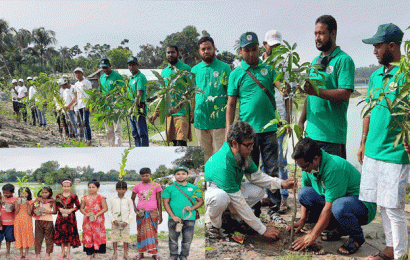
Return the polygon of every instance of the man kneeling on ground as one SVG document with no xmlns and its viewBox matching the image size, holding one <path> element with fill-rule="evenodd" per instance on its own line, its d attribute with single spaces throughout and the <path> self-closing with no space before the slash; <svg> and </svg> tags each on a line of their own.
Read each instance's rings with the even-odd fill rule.
<svg viewBox="0 0 410 260">
<path fill-rule="evenodd" d="M 291 189 L 296 183 L 295 179 L 282 180 L 278 178 L 272 177 L 262 172 L 258 171 L 258 168 L 252 160 L 250 156 L 255 141 L 256 133 L 250 124 L 244 121 L 235 121 L 229 129 L 227 137 L 227 142 L 224 143 L 221 149 L 210 158 L 205 165 L 205 181 L 209 184 L 205 194 L 206 208 L 205 219 L 208 233 L 217 237 L 223 236 L 222 229 L 222 214 L 227 209 L 231 210 L 231 215 L 237 220 L 242 220 L 261 235 L 275 239 L 279 238 L 279 231 L 272 227 L 266 227 L 257 216 L 256 217 L 251 208 L 264 197 L 264 187 L 272 191 L 279 189 Z M 244 174 L 249 182 L 241 182 Z"/>
<path fill-rule="evenodd" d="M 313 244 L 325 229 L 331 230 L 321 238 L 325 241 L 334 241 L 339 240 L 342 235 L 349 235 L 349 239 L 339 248 L 337 252 L 343 255 L 347 255 L 356 253 L 365 240 L 361 226 L 369 223 L 374 219 L 377 207 L 375 203 L 362 202 L 358 199 L 361 174 L 354 166 L 341 157 L 329 154 L 319 147 L 315 141 L 309 138 L 304 138 L 298 142 L 293 152 L 292 157 L 302 169 L 302 187 L 298 195 L 301 206 L 301 219 L 295 223 L 296 232 L 298 232 L 304 227 L 305 223 L 316 223 L 313 229 L 310 233 L 299 238 L 293 242 L 292 246 L 294 250 L 301 250 Z"/>
</svg>

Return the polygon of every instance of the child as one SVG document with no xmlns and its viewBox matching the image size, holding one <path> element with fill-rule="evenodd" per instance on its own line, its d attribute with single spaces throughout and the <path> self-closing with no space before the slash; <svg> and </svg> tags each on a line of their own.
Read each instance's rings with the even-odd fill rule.
<svg viewBox="0 0 410 260">
<path fill-rule="evenodd" d="M 0 246 L 4 237 L 6 241 L 6 259 L 10 259 L 10 252 L 11 242 L 15 242 L 14 233 L 15 210 L 14 212 L 15 204 L 16 199 L 17 201 L 17 197 L 13 196 L 15 188 L 12 184 L 6 184 L 2 187 L 3 195 L 2 200 L 3 202 L 1 206 L 1 224 L 2 228 L 0 231 Z M 11 207 L 11 212 L 6 212 L 6 207 Z M 10 205 L 12 206 L 5 206 Z"/>
<path fill-rule="evenodd" d="M 88 183 L 88 190 L 89 194 L 82 197 L 81 202 L 81 206 L 80 211 L 84 214 L 83 225 L 83 238 L 82 242 L 84 246 L 83 250 L 87 255 L 87 259 L 91 259 L 92 255 L 95 259 L 97 253 L 106 254 L 106 232 L 104 224 L 105 221 L 104 214 L 108 209 L 105 197 L 97 193 L 101 183 L 94 179 Z"/>
<path fill-rule="evenodd" d="M 176 181 L 171 185 L 165 188 L 162 196 L 165 209 L 169 215 L 168 227 L 169 229 L 169 241 L 170 259 L 175 259 L 185 260 L 188 258 L 190 247 L 194 233 L 194 227 L 197 213 L 196 210 L 204 204 L 202 194 L 195 185 L 188 183 L 186 180 L 188 176 L 188 168 L 181 166 L 175 170 L 174 174 Z M 175 228 L 183 223 L 182 232 L 181 254 L 178 254 L 178 238 L 181 232 Z"/>
<path fill-rule="evenodd" d="M 58 215 L 55 223 L 54 242 L 56 245 L 61 246 L 62 253 L 58 259 L 64 259 L 65 257 L 68 259 L 72 259 L 70 252 L 70 247 L 76 248 L 81 245 L 78 232 L 75 212 L 80 209 L 80 203 L 78 198 L 75 194 L 70 192 L 72 186 L 72 182 L 67 179 L 62 181 L 61 186 L 62 184 L 63 193 L 57 194 L 56 197 L 56 207 Z M 68 216 L 64 216 L 61 214 L 67 211 Z M 67 248 L 67 251 L 64 249 Z"/>
<path fill-rule="evenodd" d="M 54 232 L 53 219 L 52 214 L 56 214 L 56 203 L 52 196 L 53 193 L 51 187 L 45 186 L 39 191 L 37 195 L 38 197 L 34 203 L 36 209 L 41 209 L 41 215 L 35 214 L 35 247 L 36 259 L 40 260 L 40 255 L 43 239 L 45 239 L 46 243 L 46 259 L 50 259 L 50 255 L 53 251 L 53 240 Z"/>
<path fill-rule="evenodd" d="M 157 249 L 158 239 L 157 230 L 158 226 L 162 221 L 162 216 L 161 193 L 162 189 L 160 185 L 155 182 L 152 182 L 151 177 L 151 170 L 148 168 L 141 168 L 140 173 L 142 181 L 133 187 L 131 199 L 132 199 L 134 206 L 134 210 L 137 214 L 137 229 L 138 233 L 137 238 L 137 246 L 140 254 L 135 259 L 143 259 L 145 251 L 151 254 L 153 259 L 160 259 Z M 135 201 L 136 195 L 138 195 L 138 205 L 136 208 Z"/>
<path fill-rule="evenodd" d="M 124 196 L 127 191 L 127 183 L 123 181 L 119 181 L 116 185 L 116 190 L 118 194 L 118 197 L 115 197 L 109 200 L 108 204 L 108 208 L 109 216 L 112 222 L 111 239 L 113 243 L 113 247 L 114 251 L 113 255 L 111 259 L 117 259 L 117 248 L 118 240 L 122 238 L 124 245 L 124 260 L 132 260 L 128 256 L 128 245 L 131 241 L 130 236 L 130 226 L 129 228 L 130 219 L 133 208 L 132 202 L 130 198 L 125 198 Z"/>
<path fill-rule="evenodd" d="M 16 259 L 30 259 L 30 255 L 28 254 L 29 248 L 34 246 L 34 236 L 33 231 L 32 220 L 31 215 L 33 206 L 32 195 L 31 190 L 27 187 L 21 187 L 18 191 L 19 198 L 26 199 L 26 202 L 20 202 L 24 204 L 19 204 L 19 199 L 17 201 L 15 211 L 15 223 L 14 228 L 15 242 L 16 248 L 20 248 L 20 256 Z M 25 249 L 25 254 L 23 253 L 23 249 Z"/>
</svg>

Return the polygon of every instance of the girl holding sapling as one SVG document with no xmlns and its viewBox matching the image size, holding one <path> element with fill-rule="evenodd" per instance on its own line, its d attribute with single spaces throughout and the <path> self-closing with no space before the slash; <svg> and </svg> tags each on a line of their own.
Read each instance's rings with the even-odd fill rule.
<svg viewBox="0 0 410 260">
<path fill-rule="evenodd" d="M 53 242 L 54 230 L 53 219 L 52 215 L 56 213 L 56 203 L 52 196 L 53 193 L 51 188 L 47 186 L 43 186 L 37 195 L 38 197 L 34 203 L 35 228 L 35 247 L 36 259 L 40 260 L 40 256 L 43 239 L 46 243 L 46 255 L 45 259 L 50 259 L 50 255 L 53 251 L 53 247 L 54 241 Z"/>
<path fill-rule="evenodd" d="M 106 232 L 104 223 L 105 221 L 104 214 L 108 209 L 106 199 L 107 198 L 97 193 L 101 183 L 94 179 L 88 183 L 88 190 L 89 194 L 82 197 L 81 200 L 81 206 L 80 211 L 84 214 L 83 225 L 83 238 L 82 242 L 84 246 L 84 251 L 87 255 L 87 259 L 91 259 L 92 255 L 95 259 L 97 254 L 106 254 Z"/>
<path fill-rule="evenodd" d="M 71 247 L 75 248 L 80 246 L 81 244 L 79 237 L 75 212 L 79 210 L 81 205 L 78 198 L 76 194 L 71 193 L 72 182 L 67 179 L 62 181 L 61 185 L 62 185 L 63 192 L 56 195 L 56 200 L 57 218 L 55 223 L 54 240 L 55 245 L 61 246 L 62 252 L 58 259 L 72 259 L 70 252 Z"/>
<path fill-rule="evenodd" d="M 33 206 L 32 195 L 31 190 L 27 187 L 21 187 L 18 191 L 18 198 L 15 205 L 15 215 L 14 230 L 15 242 L 16 248 L 20 248 L 20 256 L 16 259 L 30 259 L 29 248 L 34 246 L 34 236 L 33 232 L 32 219 L 31 215 Z"/>
</svg>

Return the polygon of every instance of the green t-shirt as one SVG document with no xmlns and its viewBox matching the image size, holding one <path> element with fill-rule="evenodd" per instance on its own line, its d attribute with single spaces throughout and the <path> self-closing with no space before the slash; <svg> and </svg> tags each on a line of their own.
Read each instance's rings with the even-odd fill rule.
<svg viewBox="0 0 410 260">
<path fill-rule="evenodd" d="M 184 63 L 179 60 L 175 66 L 174 66 L 170 64 L 164 69 L 162 71 L 161 75 L 165 80 L 166 84 L 168 84 L 168 80 L 164 78 L 170 77 L 172 74 L 176 74 L 177 71 L 182 70 L 191 71 L 191 67 L 188 65 Z M 187 117 L 187 115 L 184 107 L 177 112 L 171 115 L 174 116 L 183 116 Z M 177 100 L 177 101 L 181 100 L 181 98 L 177 93 L 175 97 L 173 98 Z M 184 88 L 182 84 L 177 84 L 178 89 L 182 89 Z M 187 107 L 187 111 L 189 114 L 190 109 L 190 105 L 188 102 Z M 176 102 L 172 102 L 172 106 L 176 106 Z"/>
<path fill-rule="evenodd" d="M 247 70 L 253 74 L 270 93 L 274 101 L 275 97 L 275 87 L 273 82 L 276 77 L 276 72 L 270 69 L 270 67 L 259 59 L 259 64 L 256 66 L 251 66 L 242 61 L 240 66 L 235 69 L 231 74 L 229 78 L 228 93 L 229 96 L 237 96 L 240 102 L 239 109 L 239 113 L 240 119 L 249 123 L 257 133 L 261 133 L 264 126 L 270 121 L 275 118 L 276 103 L 272 104 L 272 103 L 267 95 L 257 83 L 244 71 Z M 267 128 L 264 132 L 276 131 L 277 127 L 276 124 Z"/>
<path fill-rule="evenodd" d="M 312 187 L 319 195 L 324 197 L 327 202 L 333 203 L 336 199 L 347 196 L 359 195 L 361 174 L 354 166 L 344 159 L 338 156 L 329 154 L 322 150 L 322 158 L 318 174 L 314 174 L 302 172 L 302 187 Z M 363 202 L 368 209 L 368 224 L 374 219 L 377 210 L 375 203 Z"/>
<path fill-rule="evenodd" d="M 188 212 L 182 215 L 183 208 L 187 206 L 193 206 L 192 204 L 184 194 L 173 185 L 169 185 L 163 190 L 162 198 L 170 199 L 169 204 L 174 215 L 182 219 L 188 216 Z M 189 197 L 190 197 L 193 203 L 196 204 L 196 197 L 203 197 L 202 192 L 198 188 L 198 187 L 188 182 L 185 186 L 181 185 L 176 182 L 172 183 L 176 185 Z M 196 220 L 196 211 L 192 211 L 192 216 L 185 220 Z M 170 217 L 169 215 L 169 219 L 173 219 Z"/>
<path fill-rule="evenodd" d="M 145 102 L 146 92 L 146 86 L 147 80 L 144 74 L 141 73 L 141 71 L 138 71 L 137 73 L 130 78 L 129 85 L 130 89 L 129 90 L 130 97 L 134 100 L 137 95 L 137 91 L 143 91 L 143 95 L 142 96 L 140 102 Z"/>
<path fill-rule="evenodd" d="M 349 101 L 330 101 L 314 96 L 308 95 L 307 100 L 307 116 L 306 135 L 314 140 L 340 144 L 346 144 L 347 128 L 347 112 Z M 347 89 L 354 90 L 355 65 L 351 57 L 349 56 L 338 47 L 330 54 L 332 58 L 325 70 L 318 72 L 326 77 L 325 84 L 326 85 L 319 87 L 325 89 Z M 321 76 L 314 73 L 314 70 L 312 69 L 309 76 L 310 79 L 316 79 L 323 80 Z M 313 60 L 312 64 L 317 64 L 317 59 L 321 57 L 321 54 Z"/>
<path fill-rule="evenodd" d="M 104 93 L 111 91 L 114 87 L 115 85 L 124 86 L 124 84 L 123 77 L 117 72 L 113 70 L 112 71 L 108 76 L 105 73 L 101 75 L 100 80 L 101 87 L 100 85 L 98 89 Z"/>
<path fill-rule="evenodd" d="M 369 80 L 369 85 L 367 95 L 373 92 L 374 98 L 378 97 L 380 93 L 389 91 L 392 94 L 388 94 L 378 103 L 381 105 L 376 105 L 371 112 L 369 130 L 365 146 L 365 155 L 371 158 L 390 163 L 403 164 L 409 164 L 409 160 L 408 155 L 404 148 L 403 144 L 398 145 L 394 150 L 393 147 L 394 137 L 401 131 L 400 126 L 392 129 L 389 126 L 393 120 L 388 109 L 386 108 L 387 104 L 385 98 L 389 98 L 393 102 L 396 96 L 400 92 L 397 90 L 389 89 L 389 86 L 394 84 L 394 75 L 397 71 L 399 67 L 394 67 L 386 76 L 385 71 L 385 66 L 383 66 L 373 73 Z M 388 83 L 384 86 L 383 82 L 388 78 Z M 403 83 L 399 82 L 400 86 Z"/>
<path fill-rule="evenodd" d="M 197 93 L 195 99 L 194 122 L 195 129 L 212 129 L 225 128 L 226 124 L 226 115 L 227 93 L 227 85 L 222 84 L 222 81 L 227 81 L 231 72 L 230 66 L 216 58 L 209 64 L 207 64 L 203 61 L 192 68 L 192 72 L 196 74 L 196 85 L 198 89 L 204 91 L 204 93 Z M 218 116 L 211 117 L 212 112 L 217 111 L 219 111 Z M 216 97 L 213 101 L 207 100 L 209 96 Z"/>
<path fill-rule="evenodd" d="M 238 166 L 230 147 L 227 142 L 224 142 L 221 149 L 212 156 L 208 160 L 205 165 L 205 181 L 213 182 L 221 189 L 228 193 L 234 193 L 239 191 L 241 186 L 242 181 L 244 174 L 250 174 L 254 173 L 259 170 L 254 162 L 249 168 L 244 169 Z"/>
</svg>

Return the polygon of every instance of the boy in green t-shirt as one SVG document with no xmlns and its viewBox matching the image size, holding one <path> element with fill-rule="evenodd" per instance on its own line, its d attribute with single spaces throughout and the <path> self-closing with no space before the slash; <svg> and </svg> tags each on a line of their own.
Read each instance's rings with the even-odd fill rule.
<svg viewBox="0 0 410 260">
<path fill-rule="evenodd" d="M 199 190 L 197 186 L 187 182 L 188 170 L 186 167 L 183 166 L 176 168 L 174 174 L 176 181 L 171 185 L 165 188 L 162 196 L 165 209 L 169 215 L 168 227 L 169 229 L 169 241 L 170 259 L 176 259 L 184 260 L 188 258 L 191 243 L 193 239 L 196 216 L 199 212 L 195 211 L 204 204 L 201 191 Z M 182 231 L 182 236 L 181 251 L 179 255 L 178 251 L 178 237 Z"/>
</svg>

